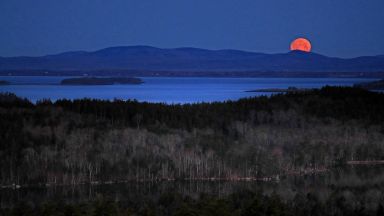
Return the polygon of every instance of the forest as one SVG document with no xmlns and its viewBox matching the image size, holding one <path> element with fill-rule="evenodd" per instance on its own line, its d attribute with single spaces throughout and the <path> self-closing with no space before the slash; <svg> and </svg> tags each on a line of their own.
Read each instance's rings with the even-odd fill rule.
<svg viewBox="0 0 384 216">
<path fill-rule="evenodd" d="M 112 101 L 88 99 L 51 101 L 45 100 L 34 103 L 10 93 L 0 94 L 0 187 L 5 188 L 22 188 L 38 186 L 73 185 L 87 184 L 94 185 L 128 182 L 197 181 L 274 181 L 291 176 L 319 173 L 345 165 L 351 162 L 384 160 L 384 94 L 353 87 L 326 87 L 316 90 L 291 92 L 224 102 L 187 104 L 169 104 L 116 100 Z M 197 197 L 182 196 L 175 192 L 145 203 L 117 202 L 102 198 L 84 203 L 51 202 L 37 207 L 22 203 L 12 208 L 2 206 L 0 213 L 6 215 L 347 215 L 381 215 L 383 211 L 383 187 L 381 183 L 357 184 L 351 179 L 355 186 L 334 186 L 327 198 L 315 194 L 298 192 L 294 199 L 287 200 L 275 194 L 266 195 L 252 191 L 239 191 L 221 198 L 209 195 Z M 365 190 L 367 195 L 359 198 Z"/>
<path fill-rule="evenodd" d="M 186 180 L 277 180 L 283 176 L 324 171 L 332 167 L 342 166 L 349 161 L 371 161 L 384 160 L 384 95 L 357 88 L 343 87 L 325 87 L 319 90 L 274 95 L 270 97 L 258 97 L 226 102 L 170 105 L 117 100 L 107 101 L 88 99 L 74 100 L 40 101 L 35 104 L 11 94 L 1 94 L 0 99 L 0 185 L 5 186 L 68 184 L 139 181 Z"/>
</svg>

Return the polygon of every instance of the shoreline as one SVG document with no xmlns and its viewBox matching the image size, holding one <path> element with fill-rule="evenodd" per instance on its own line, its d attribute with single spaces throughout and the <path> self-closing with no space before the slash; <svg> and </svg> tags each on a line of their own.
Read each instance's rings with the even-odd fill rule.
<svg viewBox="0 0 384 216">
<path fill-rule="evenodd" d="M 211 72 L 207 71 L 205 72 L 191 71 L 125 71 L 127 70 L 119 71 L 110 70 L 104 71 L 27 71 L 23 70 L 19 71 L 0 71 L 0 77 L 25 76 L 29 76 L 34 77 L 39 76 L 50 77 L 48 76 L 57 77 L 81 77 L 85 76 L 108 77 L 128 76 L 133 77 L 161 77 L 190 78 L 194 77 L 209 78 L 338 78 L 342 79 L 349 78 L 375 79 L 379 80 L 384 78 L 384 71 L 366 72 L 268 72 L 246 71 L 215 71 Z"/>
</svg>

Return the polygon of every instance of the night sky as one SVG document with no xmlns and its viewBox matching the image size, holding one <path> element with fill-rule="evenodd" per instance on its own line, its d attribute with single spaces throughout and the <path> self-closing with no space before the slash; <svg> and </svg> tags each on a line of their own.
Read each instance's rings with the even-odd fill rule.
<svg viewBox="0 0 384 216">
<path fill-rule="evenodd" d="M 186 47 L 194 47 L 212 49 L 237 49 L 269 53 L 277 53 L 288 52 L 290 42 L 297 37 L 306 37 L 312 42 L 313 52 L 330 56 L 349 57 L 384 54 L 384 0 L 0 0 L 0 56 L 14 56 L 25 55 L 36 56 L 74 50 L 84 50 L 91 51 L 111 46 L 132 45 L 149 45 L 163 48 Z"/>
</svg>

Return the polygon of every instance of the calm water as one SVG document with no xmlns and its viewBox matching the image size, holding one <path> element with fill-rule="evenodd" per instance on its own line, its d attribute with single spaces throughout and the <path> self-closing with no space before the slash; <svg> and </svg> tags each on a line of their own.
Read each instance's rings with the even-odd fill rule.
<svg viewBox="0 0 384 216">
<path fill-rule="evenodd" d="M 95 86 L 59 86 L 61 80 L 69 77 L 29 76 L 0 76 L 0 80 L 5 80 L 17 85 L 0 86 L 0 92 L 12 92 L 19 96 L 28 98 L 34 102 L 38 100 L 45 99 L 55 100 L 64 98 L 71 99 L 83 98 L 110 99 L 135 99 L 139 101 L 174 103 L 184 103 L 207 102 L 231 100 L 236 100 L 240 98 L 269 94 L 267 93 L 244 92 L 248 90 L 272 88 L 286 88 L 292 86 L 302 88 L 319 88 L 326 85 L 339 86 L 350 86 L 356 83 L 368 81 L 372 81 L 375 79 L 345 78 L 219 78 L 163 77 L 143 77 L 144 84 L 140 85 L 117 85 Z"/>
</svg>

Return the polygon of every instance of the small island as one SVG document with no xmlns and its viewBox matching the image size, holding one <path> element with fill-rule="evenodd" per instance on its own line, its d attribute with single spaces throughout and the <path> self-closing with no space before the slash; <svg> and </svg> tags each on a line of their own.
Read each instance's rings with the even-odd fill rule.
<svg viewBox="0 0 384 216">
<path fill-rule="evenodd" d="M 61 85 L 105 85 L 124 84 L 132 84 L 136 85 L 138 84 L 142 84 L 143 82 L 140 78 L 128 77 L 82 77 L 78 78 L 73 78 L 65 79 L 61 81 Z"/>
<path fill-rule="evenodd" d="M 382 79 L 382 80 L 370 82 L 359 83 L 354 85 L 356 87 L 357 87 L 369 90 L 384 90 L 384 79 Z"/>
<path fill-rule="evenodd" d="M 9 82 L 4 80 L 0 80 L 0 85 L 8 85 L 11 83 Z"/>
<path fill-rule="evenodd" d="M 263 89 L 249 90 L 244 92 L 257 92 L 274 93 L 281 93 L 296 92 L 300 92 L 314 90 L 310 88 L 301 88 L 293 87 L 289 87 L 285 89 L 279 88 L 275 88 Z"/>
</svg>

